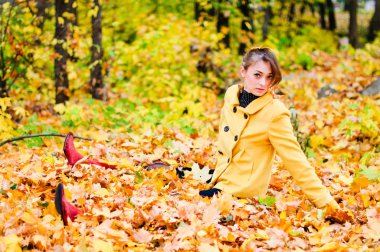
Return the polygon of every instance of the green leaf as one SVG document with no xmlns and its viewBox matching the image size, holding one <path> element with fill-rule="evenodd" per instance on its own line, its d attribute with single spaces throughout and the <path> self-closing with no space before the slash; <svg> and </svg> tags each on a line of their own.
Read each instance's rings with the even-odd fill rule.
<svg viewBox="0 0 380 252">
<path fill-rule="evenodd" d="M 366 154 L 365 152 L 360 160 L 360 164 L 364 166 L 366 166 L 370 160 L 371 160 L 373 156 L 373 152 L 366 152 Z"/>
<path fill-rule="evenodd" d="M 350 109 L 356 110 L 359 106 L 358 104 L 354 103 L 348 105 Z"/>
<path fill-rule="evenodd" d="M 5 190 L 1 189 L 0 190 L 0 194 L 5 195 L 7 195 L 7 192 Z"/>
<path fill-rule="evenodd" d="M 299 236 L 299 235 L 303 234 L 303 232 L 299 230 L 293 229 L 293 228 L 287 233 L 293 237 Z"/>
<path fill-rule="evenodd" d="M 172 142 L 174 141 L 171 140 L 169 140 L 165 142 L 164 145 L 166 147 L 171 147 L 169 148 L 173 147 L 173 143 Z"/>
<path fill-rule="evenodd" d="M 17 188 L 17 184 L 15 183 L 14 183 L 10 185 L 10 187 L 13 191 L 14 190 Z"/>
<path fill-rule="evenodd" d="M 276 198 L 275 198 L 271 196 L 268 196 L 264 198 L 260 198 L 258 199 L 260 204 L 265 205 L 270 207 L 274 205 L 276 201 Z"/>
<path fill-rule="evenodd" d="M 48 207 L 49 203 L 50 202 L 38 202 L 38 205 L 43 207 L 46 208 Z"/>
<path fill-rule="evenodd" d="M 186 133 L 191 134 L 193 134 L 195 131 L 195 129 L 190 126 L 187 125 L 183 127 L 183 129 Z"/>
<path fill-rule="evenodd" d="M 307 157 L 310 158 L 315 158 L 317 156 L 312 149 L 307 149 L 306 152 Z"/>
<path fill-rule="evenodd" d="M 379 181 L 380 179 L 380 171 L 375 170 L 370 168 L 363 168 L 362 171 L 358 172 L 368 178 L 371 181 Z"/>
<path fill-rule="evenodd" d="M 137 171 L 135 171 L 135 183 L 138 184 L 142 183 L 144 179 L 144 178 L 143 174 Z"/>
<path fill-rule="evenodd" d="M 30 139 L 27 144 L 27 147 L 30 148 L 37 147 L 41 147 L 43 144 L 43 142 L 41 138 L 37 138 L 33 139 Z"/>
<path fill-rule="evenodd" d="M 233 221 L 233 215 L 232 214 L 228 214 L 226 218 L 226 222 L 230 222 Z"/>
</svg>

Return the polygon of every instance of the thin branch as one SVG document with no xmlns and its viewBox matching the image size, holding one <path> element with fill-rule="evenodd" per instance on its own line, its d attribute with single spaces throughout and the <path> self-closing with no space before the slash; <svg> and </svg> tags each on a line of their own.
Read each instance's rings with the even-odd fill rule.
<svg viewBox="0 0 380 252">
<path fill-rule="evenodd" d="M 9 139 L 2 142 L 0 142 L 0 147 L 5 144 L 8 143 L 15 141 L 24 139 L 29 138 L 37 137 L 50 136 L 66 137 L 67 136 L 66 134 L 52 133 L 40 133 L 42 134 L 38 134 L 24 135 L 22 136 Z M 88 141 L 94 140 L 90 138 L 86 138 L 78 136 L 74 136 L 74 138 L 75 138 L 86 140 L 90 140 Z"/>
<path fill-rule="evenodd" d="M 11 88 L 14 84 L 17 79 L 19 78 L 20 74 L 17 74 L 12 80 L 12 82 L 7 85 L 6 90 L 6 91 L 8 95 Z"/>
<path fill-rule="evenodd" d="M 11 19 L 12 12 L 14 8 L 15 7 L 14 2 L 13 2 L 9 11 L 7 21 L 6 19 L 6 23 L 4 29 L 4 34 L 6 34 L 8 29 L 9 24 Z"/>
</svg>

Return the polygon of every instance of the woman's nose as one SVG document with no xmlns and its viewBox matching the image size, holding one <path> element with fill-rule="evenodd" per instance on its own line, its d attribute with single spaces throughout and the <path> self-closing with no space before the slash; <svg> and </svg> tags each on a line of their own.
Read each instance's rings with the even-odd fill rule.
<svg viewBox="0 0 380 252">
<path fill-rule="evenodd" d="M 259 82 L 260 86 L 264 86 L 266 83 L 266 78 L 262 77 L 264 78 L 260 78 Z"/>
</svg>

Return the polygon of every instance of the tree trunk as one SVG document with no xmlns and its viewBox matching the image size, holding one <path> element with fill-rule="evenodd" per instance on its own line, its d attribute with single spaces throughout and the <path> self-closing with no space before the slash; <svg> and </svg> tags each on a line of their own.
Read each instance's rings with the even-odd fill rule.
<svg viewBox="0 0 380 252">
<path fill-rule="evenodd" d="M 47 13 L 46 10 L 49 6 L 50 5 L 49 0 L 38 0 L 37 3 L 36 8 L 37 6 L 37 17 L 36 26 L 42 31 L 43 31 L 44 23 L 47 17 Z"/>
<path fill-rule="evenodd" d="M 375 5 L 375 11 L 372 18 L 370 22 L 369 28 L 368 39 L 369 41 L 373 41 L 376 37 L 377 34 L 380 30 L 380 0 L 376 0 Z"/>
<path fill-rule="evenodd" d="M 358 0 L 349 0 L 349 43 L 355 48 L 357 48 L 358 44 L 358 40 L 357 21 L 357 14 Z"/>
<path fill-rule="evenodd" d="M 285 0 L 280 0 L 280 7 L 278 15 L 280 17 L 284 16 L 283 15 L 283 11 L 285 8 Z"/>
<path fill-rule="evenodd" d="M 211 6 L 209 9 L 205 9 L 200 3 L 201 2 L 206 2 L 203 0 L 195 0 L 194 9 L 194 16 L 196 21 L 201 23 L 203 26 L 203 21 L 207 20 L 211 20 L 214 15 L 215 17 L 215 11 L 213 5 L 207 1 L 207 5 L 208 7 Z"/>
<path fill-rule="evenodd" d="M 295 3 L 292 1 L 290 4 L 288 15 L 288 21 L 291 22 L 294 20 L 295 14 Z"/>
<path fill-rule="evenodd" d="M 306 0 L 303 0 L 302 3 L 301 7 L 300 8 L 300 13 L 302 17 L 306 9 L 306 3 L 307 5 Z"/>
<path fill-rule="evenodd" d="M 78 22 L 77 5 L 77 1 L 75 0 L 69 0 L 67 4 L 68 5 L 67 12 L 69 14 L 68 17 L 68 35 L 67 33 L 70 43 L 73 39 L 74 33 L 74 26 L 78 26 Z M 78 58 L 76 55 L 76 49 L 74 45 L 74 47 L 70 46 L 68 53 L 69 53 L 69 60 L 73 62 L 77 62 Z"/>
<path fill-rule="evenodd" d="M 314 17 L 315 13 L 314 4 L 312 3 L 308 0 L 303 0 L 302 3 L 300 10 L 300 14 L 303 15 L 305 13 L 306 7 L 309 7 L 310 11 L 311 12 L 313 17 Z"/>
<path fill-rule="evenodd" d="M 326 29 L 325 11 L 325 4 L 321 2 L 319 2 L 318 5 L 319 9 L 320 23 L 322 29 Z"/>
<path fill-rule="evenodd" d="M 349 12 L 349 1 L 351 0 L 345 0 L 344 3 L 343 10 Z"/>
<path fill-rule="evenodd" d="M 229 15 L 230 17 L 229 11 L 226 10 L 226 6 L 224 5 L 228 4 L 228 1 L 218 0 L 218 4 L 217 23 L 217 32 L 223 34 L 223 38 L 219 41 L 219 46 L 221 46 L 225 48 L 230 48 L 230 34 L 229 19 Z"/>
<path fill-rule="evenodd" d="M 336 23 L 335 12 L 334 5 L 332 1 L 333 0 L 326 0 L 326 4 L 328 13 L 329 26 L 329 30 L 334 31 L 336 28 Z"/>
<path fill-rule="evenodd" d="M 68 3 L 68 7 L 67 12 L 71 14 L 69 21 L 70 24 L 76 26 L 78 26 L 78 19 L 77 8 L 77 4 L 76 0 L 69 0 Z"/>
<path fill-rule="evenodd" d="M 201 15 L 202 11 L 201 11 L 202 9 L 200 4 L 198 0 L 195 0 L 194 7 L 194 13 L 195 21 L 200 22 Z"/>
<path fill-rule="evenodd" d="M 264 42 L 268 37 L 269 31 L 270 20 L 272 15 L 272 11 L 270 3 L 270 0 L 267 0 L 266 6 L 265 8 L 265 12 L 263 24 L 262 28 L 263 38 Z"/>
<path fill-rule="evenodd" d="M 93 9 L 98 11 L 92 16 L 92 48 L 91 46 L 92 53 L 91 64 L 92 66 L 90 78 L 90 83 L 92 91 L 92 97 L 95 99 L 102 99 L 105 94 L 104 85 L 102 75 L 102 65 L 101 63 L 103 54 L 102 43 L 102 27 L 101 23 L 102 11 L 101 6 L 98 0 L 94 0 Z"/>
<path fill-rule="evenodd" d="M 250 0 L 240 0 L 239 3 L 239 8 L 242 14 L 243 14 L 243 18 L 241 22 L 241 34 L 239 47 L 239 51 L 238 51 L 240 55 L 244 55 L 247 47 L 252 44 L 254 43 L 253 34 L 254 36 L 254 27 L 253 14 L 253 10 L 251 10 L 249 6 L 250 2 Z"/>
<path fill-rule="evenodd" d="M 313 18 L 315 15 L 315 11 L 314 4 L 310 2 L 308 2 L 308 5 L 312 14 Z"/>
<path fill-rule="evenodd" d="M 67 41 L 67 20 L 63 15 L 67 10 L 67 5 L 64 0 L 55 0 L 55 38 L 57 42 L 54 47 L 56 55 L 57 55 L 54 62 L 55 84 L 56 98 L 56 103 L 63 103 L 69 100 L 69 84 L 67 70 L 67 62 L 68 54 L 65 48 Z"/>
<path fill-rule="evenodd" d="M 6 80 L 0 79 L 0 98 L 8 97 L 7 86 Z"/>
</svg>

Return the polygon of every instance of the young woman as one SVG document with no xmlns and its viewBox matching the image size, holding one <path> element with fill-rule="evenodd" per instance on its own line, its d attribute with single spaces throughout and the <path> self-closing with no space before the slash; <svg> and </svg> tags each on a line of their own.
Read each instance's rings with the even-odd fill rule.
<svg viewBox="0 0 380 252">
<path fill-rule="evenodd" d="M 212 196 L 222 191 L 229 193 L 237 197 L 265 197 L 269 184 L 273 160 L 276 153 L 280 156 L 284 164 L 303 191 L 318 208 L 330 205 L 335 208 L 339 207 L 326 188 L 322 184 L 300 147 L 293 133 L 289 112 L 282 102 L 273 98 L 272 90 L 282 79 L 280 69 L 275 55 L 267 48 L 255 48 L 247 52 L 240 68 L 242 84 L 231 86 L 226 92 L 220 120 L 218 144 L 219 155 L 211 183 L 213 189 L 200 191 L 200 196 Z"/>
<path fill-rule="evenodd" d="M 275 56 L 268 48 L 253 48 L 245 55 L 240 70 L 242 84 L 231 86 L 225 94 L 225 102 L 221 112 L 218 143 L 218 155 L 217 164 L 211 181 L 212 189 L 200 191 L 199 195 L 211 197 L 222 191 L 241 198 L 258 196 L 265 197 L 269 184 L 273 160 L 276 153 L 282 158 L 284 165 L 310 200 L 319 208 L 328 207 L 328 217 L 340 222 L 353 220 L 352 214 L 348 214 L 346 210 L 342 210 L 318 177 L 302 151 L 293 133 L 289 112 L 282 102 L 273 98 L 272 91 L 282 78 L 279 66 Z M 64 194 L 63 185 L 59 184 L 56 191 L 55 204 L 66 226 L 69 218 L 73 221 L 81 211 L 67 201 Z M 65 140 L 64 151 L 70 165 L 74 164 L 83 157 L 75 149 L 73 142 L 73 136 L 70 132 Z M 87 160 L 88 163 L 99 165 L 108 168 L 116 168 L 110 165 L 93 160 Z"/>
</svg>

